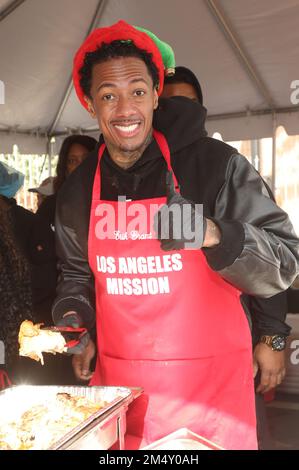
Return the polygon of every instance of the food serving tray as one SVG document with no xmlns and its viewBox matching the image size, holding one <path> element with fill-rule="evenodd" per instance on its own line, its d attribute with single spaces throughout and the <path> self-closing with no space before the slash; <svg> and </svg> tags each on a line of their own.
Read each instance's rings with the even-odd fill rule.
<svg viewBox="0 0 299 470">
<path fill-rule="evenodd" d="M 194 433 L 186 428 L 182 428 L 149 445 L 143 448 L 142 450 L 224 450 L 224 449 L 210 441 Z"/>
<path fill-rule="evenodd" d="M 75 427 L 50 446 L 48 450 L 77 449 L 108 449 L 119 439 L 121 449 L 123 446 L 123 438 L 125 431 L 125 417 L 128 406 L 142 391 L 142 389 L 132 389 L 125 387 L 104 387 L 68 386 L 38 386 L 22 385 L 20 386 L 15 386 L 0 392 L 0 425 L 17 419 L 32 406 L 39 404 L 45 403 L 58 393 L 67 393 L 74 396 L 84 397 L 96 403 L 104 400 L 108 404 L 102 408 Z"/>
</svg>

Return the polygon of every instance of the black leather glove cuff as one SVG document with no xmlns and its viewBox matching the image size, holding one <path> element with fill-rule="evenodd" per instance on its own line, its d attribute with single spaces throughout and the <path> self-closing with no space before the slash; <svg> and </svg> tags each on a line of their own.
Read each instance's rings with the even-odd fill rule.
<svg viewBox="0 0 299 470">
<path fill-rule="evenodd" d="M 244 228 L 241 222 L 237 221 L 226 221 L 210 218 L 210 220 L 214 221 L 220 230 L 221 234 L 221 241 L 217 246 L 208 248 L 203 248 L 203 251 L 211 268 L 216 271 L 219 271 L 231 265 L 240 255 L 243 249 L 245 236 Z"/>
<path fill-rule="evenodd" d="M 69 297 L 60 300 L 54 304 L 52 312 L 52 316 L 55 326 L 61 321 L 64 316 L 66 312 L 80 312 L 79 314 L 82 321 L 82 326 L 89 330 L 93 328 L 95 324 L 95 312 L 87 303 L 83 302 L 76 298 Z"/>
</svg>

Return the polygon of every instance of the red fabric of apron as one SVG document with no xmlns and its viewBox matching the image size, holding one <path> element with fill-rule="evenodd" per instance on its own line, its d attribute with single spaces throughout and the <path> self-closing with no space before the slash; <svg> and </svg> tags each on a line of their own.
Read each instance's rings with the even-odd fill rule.
<svg viewBox="0 0 299 470">
<path fill-rule="evenodd" d="M 133 201 L 116 202 L 100 200 L 101 184 L 100 161 L 105 148 L 104 143 L 99 150 L 99 162 L 94 181 L 88 244 L 89 262 L 95 278 L 98 345 L 98 359 L 91 385 L 143 386 L 144 394 L 131 405 L 127 418 L 127 431 L 138 438 L 133 447 L 140 447 L 182 427 L 186 427 L 227 449 L 257 449 L 253 381 L 251 337 L 247 321 L 239 300 L 239 291 L 225 281 L 209 267 L 201 250 L 162 251 L 158 240 L 150 237 L 154 213 L 166 202 L 166 197 Z M 170 170 L 171 166 L 168 145 L 163 135 L 154 130 L 154 136 Z M 112 238 L 102 239 L 104 214 L 113 209 L 116 215 L 115 227 L 107 223 L 105 228 Z M 144 213 L 143 222 L 136 227 L 133 223 L 137 213 Z"/>
<path fill-rule="evenodd" d="M 12 384 L 6 371 L 0 369 L 0 391 L 1 391 L 11 386 Z"/>
</svg>

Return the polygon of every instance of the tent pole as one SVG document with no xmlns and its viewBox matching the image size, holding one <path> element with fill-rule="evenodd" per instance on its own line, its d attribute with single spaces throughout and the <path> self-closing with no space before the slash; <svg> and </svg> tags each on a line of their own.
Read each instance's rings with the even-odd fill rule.
<svg viewBox="0 0 299 470">
<path fill-rule="evenodd" d="M 52 159 L 54 155 L 54 151 L 55 138 L 51 137 L 49 137 L 49 151 L 48 156 L 49 172 L 49 177 L 52 176 Z"/>
<path fill-rule="evenodd" d="M 54 132 L 64 110 L 66 104 L 73 89 L 72 73 L 68 80 L 68 83 L 62 100 L 58 108 L 54 118 L 48 130 L 48 134 L 51 136 Z M 97 25 L 102 15 L 106 2 L 106 0 L 99 0 L 97 7 L 93 16 L 92 22 L 89 26 L 87 33 L 85 39 Z"/>
<path fill-rule="evenodd" d="M 23 3 L 24 3 L 25 0 L 14 0 L 2 11 L 0 13 L 0 22 L 2 21 L 7 17 L 17 8 Z"/>
<path fill-rule="evenodd" d="M 260 172 L 260 159 L 258 145 L 258 141 L 257 139 L 253 139 L 250 141 L 251 149 L 251 162 L 255 169 Z"/>
<path fill-rule="evenodd" d="M 47 152 L 45 156 L 43 164 L 40 172 L 40 176 L 41 176 L 46 160 L 48 160 L 49 170 L 49 176 L 51 176 L 52 170 L 52 166 L 51 166 L 53 154 L 53 145 L 55 142 L 55 138 L 53 142 L 53 136 L 51 139 L 51 136 L 48 136 L 47 141 Z"/>
<path fill-rule="evenodd" d="M 220 8 L 216 1 L 217 0 L 204 0 L 209 9 L 213 17 L 214 17 L 228 42 L 239 59 L 248 76 L 260 93 L 263 96 L 271 110 L 275 109 L 275 104 L 269 90 L 263 80 L 257 68 L 253 63 L 236 33 L 233 29 L 231 24 L 228 20 L 228 18 Z"/>
<path fill-rule="evenodd" d="M 271 183 L 272 181 L 271 187 L 274 197 L 276 196 L 276 139 L 277 121 L 277 117 L 275 112 L 273 112 L 272 117 L 272 125 L 273 127 L 272 132 L 273 130 L 272 137 L 272 176 Z"/>
</svg>

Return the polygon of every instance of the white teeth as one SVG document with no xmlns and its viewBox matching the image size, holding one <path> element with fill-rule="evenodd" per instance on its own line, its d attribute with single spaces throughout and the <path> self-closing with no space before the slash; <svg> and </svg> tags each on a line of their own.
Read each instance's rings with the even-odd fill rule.
<svg viewBox="0 0 299 470">
<path fill-rule="evenodd" d="M 123 132 L 127 132 L 128 133 L 132 132 L 137 129 L 138 125 L 139 124 L 132 124 L 134 125 L 125 126 L 115 125 L 116 128 Z"/>
</svg>

